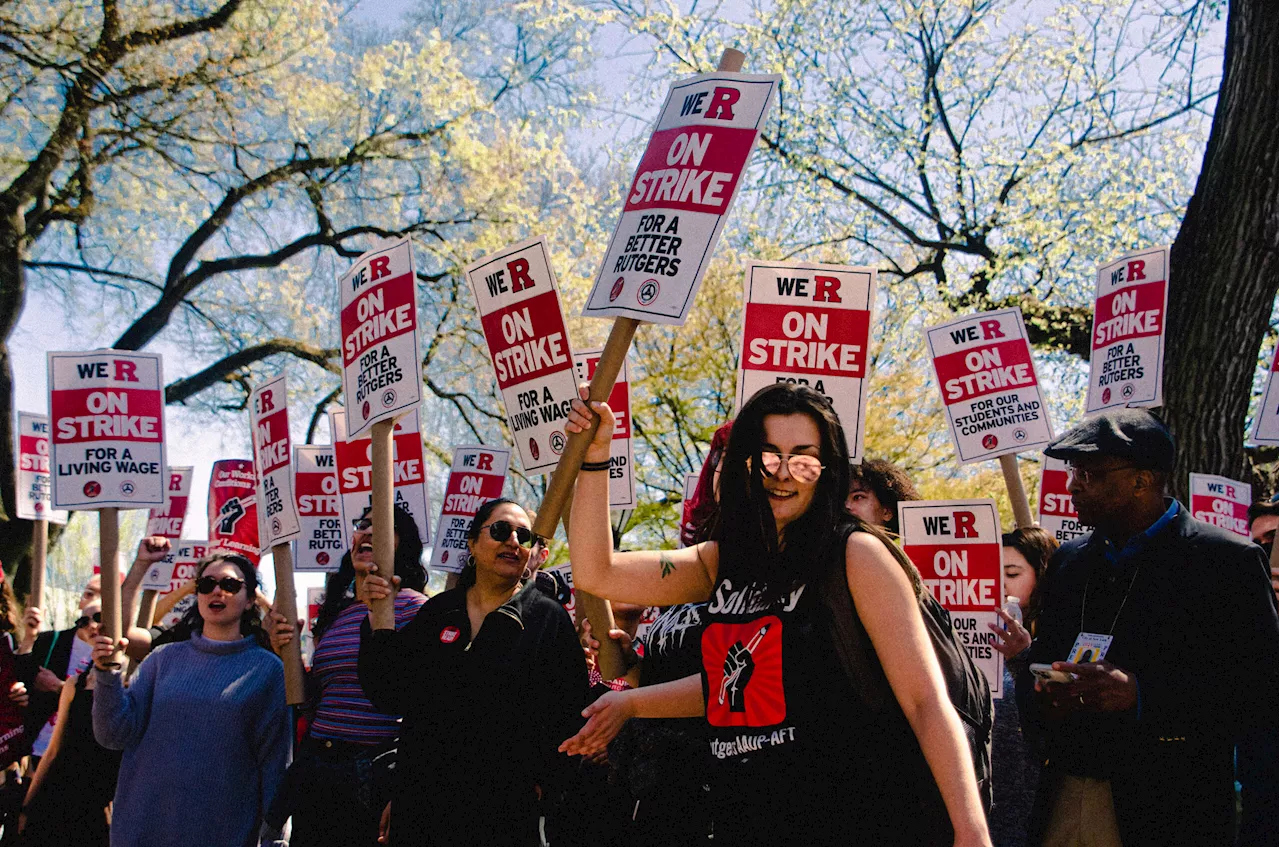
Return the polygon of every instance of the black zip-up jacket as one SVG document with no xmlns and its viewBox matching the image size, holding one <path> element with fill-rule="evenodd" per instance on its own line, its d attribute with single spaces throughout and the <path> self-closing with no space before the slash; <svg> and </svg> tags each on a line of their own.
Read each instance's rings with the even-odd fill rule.
<svg viewBox="0 0 1280 847">
<path fill-rule="evenodd" d="M 357 673 L 363 689 L 377 710 L 403 716 L 392 810 L 392 832 L 397 844 L 482 845 L 534 845 L 539 844 L 537 786 L 550 798 L 557 795 L 574 765 L 555 748 L 581 728 L 587 689 L 587 673 L 583 652 L 570 619 L 563 607 L 540 589 L 535 579 L 487 617 L 473 641 L 466 606 L 466 588 L 459 587 L 432 597 L 403 629 L 372 631 L 367 620 L 363 623 Z"/>
</svg>

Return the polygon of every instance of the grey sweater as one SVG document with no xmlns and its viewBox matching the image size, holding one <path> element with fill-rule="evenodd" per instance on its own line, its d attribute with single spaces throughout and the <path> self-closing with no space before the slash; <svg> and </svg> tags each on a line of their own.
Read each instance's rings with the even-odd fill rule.
<svg viewBox="0 0 1280 847">
<path fill-rule="evenodd" d="M 259 826 L 289 763 L 291 732 L 281 660 L 249 638 L 231 642 L 211 641 L 196 633 L 189 641 L 160 646 L 142 663 L 132 684 L 125 689 L 119 673 L 98 670 L 93 710 L 94 736 L 105 747 L 124 751 L 114 803 L 111 836 L 112 847 L 238 847 L 257 844 Z"/>
</svg>

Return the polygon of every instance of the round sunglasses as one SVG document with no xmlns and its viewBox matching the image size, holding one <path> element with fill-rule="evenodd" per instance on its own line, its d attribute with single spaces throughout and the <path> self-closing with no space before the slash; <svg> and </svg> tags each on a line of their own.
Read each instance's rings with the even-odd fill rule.
<svg viewBox="0 0 1280 847">
<path fill-rule="evenodd" d="M 761 464 L 764 475 L 771 478 L 776 475 L 785 461 L 789 474 L 792 478 L 801 483 L 811 483 L 817 481 L 825 467 L 817 457 L 804 454 L 785 454 L 775 451 L 761 451 Z M 751 456 L 747 459 L 748 472 L 752 465 Z"/>
<path fill-rule="evenodd" d="M 211 594 L 215 588 L 220 588 L 228 594 L 237 594 L 245 585 L 245 581 L 234 577 L 224 577 L 220 579 L 210 576 L 203 576 L 196 580 L 196 591 L 201 594 Z"/>
<path fill-rule="evenodd" d="M 520 546 L 530 548 L 538 544 L 542 543 L 543 539 L 535 534 L 527 527 L 517 525 L 505 520 L 500 520 L 489 524 L 481 526 L 480 529 L 488 529 L 490 537 L 497 542 L 505 543 L 514 533 Z"/>
<path fill-rule="evenodd" d="M 78 619 L 75 624 L 75 628 L 78 629 L 88 626 L 91 622 L 101 624 L 101 612 L 97 612 L 90 616 L 83 616 Z"/>
</svg>

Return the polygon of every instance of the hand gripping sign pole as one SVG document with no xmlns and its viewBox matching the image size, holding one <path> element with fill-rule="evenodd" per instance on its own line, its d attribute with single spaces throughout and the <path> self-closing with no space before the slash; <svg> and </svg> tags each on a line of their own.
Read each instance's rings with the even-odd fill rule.
<svg viewBox="0 0 1280 847">
<path fill-rule="evenodd" d="M 599 424 L 598 418 L 594 418 L 592 424 L 581 433 L 570 433 L 563 453 L 550 480 L 534 524 L 534 532 L 543 537 L 550 538 L 567 507 L 585 454 Z M 590 384 L 589 399 L 594 402 L 606 402 L 611 394 L 637 329 L 642 321 L 629 317 L 616 317 Z M 576 599 L 580 613 L 594 622 L 605 635 L 613 625 L 613 616 L 608 601 L 577 590 Z M 626 671 L 619 644 L 605 636 L 600 639 L 601 646 L 598 657 L 600 672 L 605 679 L 613 679 Z M 724 72 L 739 72 L 744 62 L 745 54 L 733 49 L 725 49 L 716 70 Z"/>
</svg>

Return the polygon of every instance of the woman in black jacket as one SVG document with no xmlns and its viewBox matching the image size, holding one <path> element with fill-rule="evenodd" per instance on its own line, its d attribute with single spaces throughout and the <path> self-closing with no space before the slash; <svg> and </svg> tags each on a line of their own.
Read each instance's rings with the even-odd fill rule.
<svg viewBox="0 0 1280 847">
<path fill-rule="evenodd" d="M 580 728 L 587 687 L 587 673 L 582 650 L 567 612 L 528 577 L 546 557 L 545 541 L 532 534 L 529 512 L 511 500 L 499 499 L 482 505 L 468 531 L 469 560 L 457 587 L 431 598 L 402 630 L 372 630 L 368 618 L 362 627 L 358 672 L 361 685 L 378 710 L 404 716 L 392 809 L 392 836 L 397 845 L 538 845 L 539 797 L 556 793 L 573 764 L 555 749 L 561 740 Z M 387 597 L 393 586 L 373 573 L 365 581 L 366 602 Z"/>
</svg>

